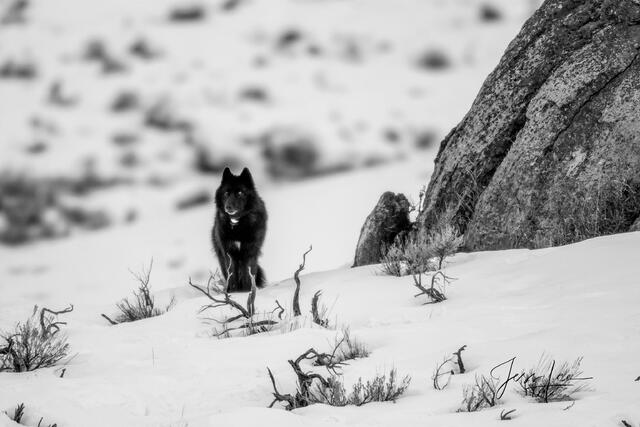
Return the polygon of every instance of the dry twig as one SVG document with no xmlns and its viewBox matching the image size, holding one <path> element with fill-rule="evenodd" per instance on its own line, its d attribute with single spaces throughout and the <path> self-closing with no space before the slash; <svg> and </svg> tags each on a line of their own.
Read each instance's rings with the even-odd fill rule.
<svg viewBox="0 0 640 427">
<path fill-rule="evenodd" d="M 296 284 L 296 288 L 294 293 L 293 302 L 293 306 L 294 316 L 300 316 L 301 312 L 299 303 L 299 299 L 300 285 L 301 285 L 299 277 L 300 272 L 305 268 L 306 260 L 306 255 L 313 250 L 311 245 L 308 250 L 303 254 L 303 260 L 299 267 L 294 274 L 294 280 Z"/>
<path fill-rule="evenodd" d="M 461 354 L 467 347 L 468 346 L 464 345 L 458 349 L 459 350 L 453 353 L 456 357 L 457 359 L 457 363 L 459 368 L 460 374 L 464 374 L 465 372 L 465 368 L 462 359 Z"/>
<path fill-rule="evenodd" d="M 425 295 L 431 300 L 424 304 L 426 304 L 443 302 L 446 298 L 444 292 L 436 287 L 436 283 L 443 287 L 452 279 L 445 275 L 442 270 L 438 270 L 431 275 L 430 286 L 429 288 L 424 287 L 422 283 L 422 273 L 413 274 L 414 284 L 420 291 L 415 297 Z"/>
<path fill-rule="evenodd" d="M 500 416 L 500 420 L 510 420 L 512 419 L 512 415 L 516 410 L 517 409 L 513 409 L 511 410 L 502 410 Z"/>
</svg>

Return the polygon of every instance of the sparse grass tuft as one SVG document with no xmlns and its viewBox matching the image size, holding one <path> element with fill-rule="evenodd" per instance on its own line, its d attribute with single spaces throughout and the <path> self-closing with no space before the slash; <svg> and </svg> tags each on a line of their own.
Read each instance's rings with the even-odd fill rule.
<svg viewBox="0 0 640 427">
<path fill-rule="evenodd" d="M 336 351 L 334 353 L 338 362 L 342 362 L 361 358 L 365 358 L 369 356 L 370 352 L 366 345 L 356 338 L 351 336 L 350 330 L 347 328 L 342 330 L 342 336 L 340 340 L 336 339 L 335 347 Z"/>
<path fill-rule="evenodd" d="M 555 207 L 557 211 L 551 213 L 557 220 L 550 224 L 544 224 L 531 239 L 534 247 L 543 247 L 563 245 L 596 237 L 618 233 L 627 232 L 637 218 L 640 211 L 640 181 L 628 181 L 613 180 L 603 184 L 597 184 L 596 188 L 589 190 L 577 190 L 568 187 L 556 202 Z"/>
<path fill-rule="evenodd" d="M 13 421 L 18 424 L 23 425 L 22 423 L 24 415 L 25 407 L 25 403 L 19 403 L 16 407 L 12 415 L 5 411 L 5 413 L 9 418 L 12 422 Z M 44 418 L 41 417 L 36 427 L 57 427 L 57 423 L 45 425 L 43 422 Z M 23 424 L 26 425 L 28 424 Z"/>
<path fill-rule="evenodd" d="M 500 397 L 498 393 L 498 381 L 492 377 L 480 376 L 476 376 L 474 385 L 465 387 L 463 391 L 463 399 L 461 407 L 457 412 L 475 412 L 486 408 L 493 407 L 499 404 Z"/>
<path fill-rule="evenodd" d="M 19 424 L 20 424 L 24 415 L 25 403 L 21 403 L 16 406 L 13 415 L 8 414 L 10 413 L 5 412 L 10 419 L 15 422 Z"/>
<path fill-rule="evenodd" d="M 549 356 L 543 355 L 540 360 L 537 366 L 527 371 L 523 372 L 518 381 L 521 387 L 521 393 L 525 396 L 530 396 L 542 403 L 572 400 L 574 395 L 579 392 L 589 390 L 589 385 L 585 382 L 591 379 L 590 377 L 583 377 L 583 372 L 580 367 L 582 361 L 582 357 L 578 358 L 571 363 L 565 361 L 559 365 Z"/>
<path fill-rule="evenodd" d="M 367 380 L 365 384 L 361 377 L 353 386 L 350 392 L 347 393 L 341 380 L 336 374 L 329 377 L 327 385 L 317 384 L 316 392 L 313 396 L 317 400 L 313 403 L 322 403 L 334 406 L 345 406 L 350 405 L 361 406 L 373 402 L 395 402 L 406 390 L 410 384 L 411 378 L 406 375 L 399 383 L 396 369 L 392 369 L 388 374 L 377 375 L 371 380 Z"/>
<path fill-rule="evenodd" d="M 124 299 L 116 305 L 120 312 L 114 320 L 104 314 L 101 315 L 112 324 L 116 324 L 135 321 L 158 316 L 163 314 L 172 308 L 175 301 L 173 298 L 165 308 L 157 307 L 154 299 L 150 291 L 149 285 L 153 261 L 152 261 L 148 269 L 143 271 L 142 274 L 134 274 L 139 283 L 139 287 L 134 293 L 134 297 L 132 300 Z"/>
</svg>

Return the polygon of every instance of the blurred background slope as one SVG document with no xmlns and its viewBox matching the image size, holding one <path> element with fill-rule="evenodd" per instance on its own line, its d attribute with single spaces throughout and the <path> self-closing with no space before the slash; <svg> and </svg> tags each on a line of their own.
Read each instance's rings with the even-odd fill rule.
<svg viewBox="0 0 640 427">
<path fill-rule="evenodd" d="M 531 0 L 208 0 L 186 2 L 175 0 L 4 0 L 0 2 L 0 244 L 15 245 L 133 222 L 156 214 L 209 204 L 223 167 L 250 167 L 261 187 L 282 186 L 295 181 L 418 159 L 427 173 L 442 137 L 464 116 L 486 75 L 492 70 L 509 42 L 541 1 Z"/>
</svg>

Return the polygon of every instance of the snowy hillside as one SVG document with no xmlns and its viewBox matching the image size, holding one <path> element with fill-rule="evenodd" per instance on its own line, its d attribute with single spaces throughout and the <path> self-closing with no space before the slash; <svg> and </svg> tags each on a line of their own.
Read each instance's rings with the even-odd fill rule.
<svg viewBox="0 0 640 427">
<path fill-rule="evenodd" d="M 402 192 L 414 202 L 430 177 L 439 141 L 466 114 L 483 81 L 540 0 L 207 0 L 188 2 L 173 0 L 30 0 L 0 0 L 0 331 L 3 337 L 34 313 L 34 305 L 59 310 L 73 304 L 74 310 L 59 317 L 71 351 L 58 365 L 29 372 L 0 372 L 0 427 L 56 427 L 379 426 L 491 426 L 599 427 L 628 425 L 640 427 L 640 262 L 640 233 L 620 234 L 558 248 L 457 254 L 446 263 L 446 300 L 435 305 L 418 296 L 411 277 L 385 276 L 379 266 L 351 268 L 361 225 L 384 191 Z M 188 283 L 204 284 L 217 267 L 210 236 L 214 210 L 212 196 L 225 164 L 237 171 L 249 165 L 270 216 L 261 260 L 269 285 L 257 292 L 256 312 L 276 320 L 276 300 L 286 313 L 270 331 L 249 336 L 213 337 L 229 309 L 199 310 L 210 301 Z M 395 401 L 340 407 L 319 404 L 288 411 L 274 401 L 268 367 L 280 392 L 296 394 L 296 378 L 288 362 L 310 348 L 329 353 L 346 330 L 369 350 L 369 356 L 349 361 L 339 370 L 346 389 L 396 368 L 399 377 L 410 376 L 409 389 Z M 516 375 L 535 367 L 543 355 L 559 364 L 582 358 L 580 385 L 588 386 L 563 401 L 543 403 L 521 395 Z M 102 315 L 117 317 L 116 304 L 137 289 L 135 276 L 152 264 L 149 286 L 159 308 L 174 302 L 166 314 L 112 326 Z M 497 406 L 470 413 L 460 412 L 465 387 L 493 374 L 502 392 Z M 293 276 L 308 246 L 313 245 L 301 277 L 302 317 L 292 318 Z M 464 374 L 453 360 L 444 365 L 442 390 L 435 390 L 432 376 L 439 365 L 463 346 Z M 312 296 L 319 290 L 330 327 L 314 325 L 310 313 Z M 21 403 L 26 405 L 20 425 L 10 420 Z M 305 361 L 302 368 L 325 375 L 327 370 Z M 248 295 L 240 293 L 233 300 L 245 305 Z M 499 418 L 511 410 L 509 422 Z"/>
<path fill-rule="evenodd" d="M 135 281 L 124 272 L 116 278 L 118 251 L 105 252 L 103 257 L 85 257 L 90 247 L 98 250 L 112 237 L 123 245 L 136 244 L 134 229 L 126 235 L 88 235 L 77 240 L 25 250 L 20 258 L 3 251 L 3 297 L 2 326 L 9 327 L 13 320 L 28 317 L 33 302 L 61 308 L 69 302 L 76 302 L 76 310 L 65 316 L 73 355 L 62 379 L 58 367 L 29 373 L 1 374 L 0 408 L 10 411 L 21 401 L 27 405 L 25 424 L 35 426 L 41 417 L 60 426 L 243 426 L 251 424 L 295 426 L 424 425 L 495 425 L 502 410 L 517 409 L 509 425 L 534 426 L 617 426 L 622 418 L 636 426 L 640 419 L 637 354 L 640 319 L 637 308 L 640 299 L 638 253 L 640 233 L 618 235 L 552 249 L 460 254 L 451 259 L 446 274 L 456 278 L 445 290 L 449 300 L 435 305 L 423 305 L 424 300 L 416 299 L 411 277 L 384 277 L 377 266 L 302 274 L 303 327 L 244 337 L 218 339 L 210 337 L 213 326 L 196 313 L 208 300 L 186 284 L 187 269 L 178 266 L 179 273 L 166 275 L 163 264 L 180 255 L 186 258 L 195 251 L 187 245 L 175 246 L 161 239 L 137 244 L 156 246 L 152 284 L 162 304 L 173 294 L 178 301 L 166 315 L 112 327 L 98 314 L 115 312 L 113 302 L 129 293 Z M 291 412 L 266 408 L 272 399 L 267 367 L 273 371 L 281 392 L 294 393 L 295 379 L 286 361 L 311 347 L 328 352 L 339 331 L 311 326 L 308 313 L 310 297 L 320 289 L 332 323 L 345 327 L 371 350 L 370 357 L 353 361 L 343 368 L 345 385 L 394 368 L 413 379 L 407 393 L 396 402 L 341 408 L 317 405 Z M 492 368 L 515 357 L 513 373 L 534 367 L 543 352 L 560 361 L 584 357 L 582 368 L 592 390 L 578 393 L 573 402 L 537 403 L 516 393 L 518 386 L 512 381 L 498 407 L 474 413 L 459 413 L 463 386 L 472 383 L 476 374 L 489 374 Z M 462 356 L 468 372 L 454 375 L 444 391 L 433 390 L 431 377 L 438 363 L 464 344 L 468 346 Z M 294 286 L 290 279 L 258 291 L 257 310 L 271 311 L 276 299 L 289 308 Z M 309 253 L 308 267 L 322 262 L 322 251 Z M 504 381 L 508 376 L 507 366 L 493 372 Z M 223 310 L 216 309 L 205 316 L 222 319 Z M 300 257 L 290 257 L 291 271 L 296 268 Z"/>
</svg>

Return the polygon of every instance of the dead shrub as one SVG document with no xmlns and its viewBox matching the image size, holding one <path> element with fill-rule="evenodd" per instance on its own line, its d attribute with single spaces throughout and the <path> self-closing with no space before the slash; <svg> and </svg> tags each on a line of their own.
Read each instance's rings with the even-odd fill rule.
<svg viewBox="0 0 640 427">
<path fill-rule="evenodd" d="M 421 274 L 435 270 L 435 266 L 432 261 L 433 255 L 429 246 L 425 241 L 417 239 L 398 239 L 389 247 L 383 250 L 384 255 L 381 260 L 382 270 L 385 274 L 392 275 L 399 277 L 409 275 Z"/>
<path fill-rule="evenodd" d="M 0 173 L 0 243 L 11 245 L 18 245 L 41 239 L 65 237 L 74 229 L 95 230 L 105 228 L 111 224 L 111 219 L 107 213 L 101 210 L 84 207 L 80 199 L 64 198 L 60 196 L 72 194 L 80 196 L 99 188 L 116 185 L 114 181 L 107 180 L 94 174 L 93 170 L 88 170 L 80 176 L 72 179 L 44 178 L 37 178 L 27 175 L 8 172 Z"/>
<path fill-rule="evenodd" d="M 168 18 L 170 22 L 181 23 L 191 23 L 201 21 L 206 18 L 206 10 L 202 4 L 195 3 L 193 4 L 189 4 L 176 6 L 170 10 Z"/>
<path fill-rule="evenodd" d="M 172 308 L 175 301 L 172 297 L 170 302 L 166 307 L 162 308 L 156 306 L 154 297 L 151 294 L 149 285 L 153 264 L 153 260 L 147 269 L 143 270 L 141 274 L 133 274 L 139 283 L 139 287 L 134 293 L 134 297 L 132 300 L 124 299 L 116 305 L 120 313 L 113 319 L 104 314 L 101 316 L 113 325 L 145 319 L 162 315 Z"/>
<path fill-rule="evenodd" d="M 132 43 L 129 47 L 129 52 L 130 54 L 143 60 L 150 61 L 157 58 L 161 55 L 159 51 L 155 48 L 152 45 L 146 38 L 141 37 L 132 42 Z"/>
<path fill-rule="evenodd" d="M 222 173 L 226 167 L 239 167 L 242 163 L 239 159 L 226 155 L 218 155 L 214 150 L 214 149 L 204 143 L 205 142 L 196 141 L 193 150 L 193 167 L 198 173 L 206 175 L 218 175 Z"/>
<path fill-rule="evenodd" d="M 305 39 L 305 34 L 300 30 L 296 28 L 287 28 L 280 33 L 277 38 L 276 43 L 276 48 L 279 50 L 287 50 L 291 48 Z"/>
<path fill-rule="evenodd" d="M 365 382 L 360 378 L 352 387 L 351 391 L 347 393 L 341 380 L 335 375 L 329 378 L 326 388 L 322 383 L 317 384 L 316 394 L 314 396 L 318 398 L 318 401 L 313 403 L 322 403 L 334 406 L 345 406 L 350 405 L 361 406 L 373 402 L 395 402 L 406 390 L 410 384 L 411 378 L 406 375 L 399 383 L 396 369 L 391 369 L 388 374 L 378 374 L 372 379 Z"/>
<path fill-rule="evenodd" d="M 466 348 L 466 344 L 452 354 L 452 357 L 445 358 L 436 368 L 432 376 L 432 383 L 435 390 L 442 390 L 448 386 L 451 376 L 456 374 L 454 368 L 457 364 L 459 374 L 465 373 L 465 369 L 461 354 Z M 442 381 L 442 377 L 446 377 L 443 383 Z"/>
<path fill-rule="evenodd" d="M 384 254 L 381 260 L 381 269 L 384 274 L 399 277 L 406 275 L 405 259 L 402 246 L 398 244 L 394 244 L 383 250 Z"/>
<path fill-rule="evenodd" d="M 120 113 L 132 111 L 136 109 L 140 106 L 140 98 L 137 92 L 132 91 L 128 90 L 125 90 L 120 92 L 116 95 L 111 103 L 110 107 L 110 111 L 116 113 Z"/>
<path fill-rule="evenodd" d="M 189 285 L 207 297 L 211 302 L 201 307 L 199 312 L 220 308 L 230 309 L 233 314 L 226 316 L 220 320 L 213 318 L 207 318 L 220 326 L 211 331 L 213 336 L 219 338 L 229 338 L 235 333 L 239 332 L 245 336 L 268 332 L 281 321 L 284 310 L 277 300 L 276 308 L 269 313 L 257 313 L 255 305 L 257 290 L 254 273 L 248 271 L 252 284 L 245 306 L 233 299 L 228 291 L 230 278 L 232 278 L 233 262 L 230 255 L 226 281 L 218 271 L 210 276 L 205 288 L 195 284 L 189 278 Z M 276 321 L 274 316 L 275 311 L 280 311 Z"/>
<path fill-rule="evenodd" d="M 418 132 L 414 140 L 414 144 L 417 149 L 424 150 L 430 149 L 436 146 L 438 139 L 438 135 L 436 131 L 431 129 L 426 129 Z"/>
<path fill-rule="evenodd" d="M 321 155 L 317 140 L 310 133 L 294 128 L 273 128 L 258 136 L 258 141 L 262 148 L 262 155 L 266 163 L 267 171 L 273 179 L 299 179 L 319 174 L 323 172 L 320 166 L 320 159 Z"/>
<path fill-rule="evenodd" d="M 396 369 L 392 369 L 388 374 L 377 375 L 371 380 L 364 382 L 361 377 L 353 386 L 351 390 L 347 392 L 340 378 L 340 370 L 344 364 L 336 356 L 342 340 L 334 347 L 332 353 L 321 353 L 312 348 L 303 353 L 294 360 L 288 361 L 297 378 L 297 390 L 295 395 L 287 394 L 282 394 L 278 391 L 273 374 L 268 368 L 269 376 L 274 390 L 273 394 L 274 398 L 269 408 L 279 402 L 285 403 L 285 409 L 290 410 L 319 403 L 333 406 L 362 405 L 373 402 L 395 401 L 405 392 L 410 383 L 410 376 L 405 376 L 399 383 Z M 300 366 L 303 361 L 310 361 L 316 366 L 322 366 L 327 369 L 328 375 L 324 375 L 311 371 L 306 371 Z"/>
<path fill-rule="evenodd" d="M 30 80 L 35 79 L 38 75 L 37 67 L 35 63 L 27 59 L 17 60 L 13 60 L 9 59 L 0 66 L 0 79 Z"/>
<path fill-rule="evenodd" d="M 484 3 L 480 5 L 479 16 L 481 21 L 490 23 L 499 21 L 503 19 L 503 15 L 501 10 L 494 5 L 489 3 Z"/>
<path fill-rule="evenodd" d="M 268 103 L 271 99 L 270 95 L 266 88 L 256 85 L 248 86 L 241 89 L 238 94 L 239 99 L 246 101 L 258 103 Z"/>
<path fill-rule="evenodd" d="M 187 131 L 191 128 L 191 124 L 185 119 L 179 116 L 174 105 L 167 99 L 161 99 L 150 106 L 145 113 L 144 122 L 146 126 L 157 130 L 166 132 L 177 131 Z"/>
<path fill-rule="evenodd" d="M 370 355 L 370 351 L 367 346 L 356 338 L 352 337 L 349 328 L 342 329 L 342 336 L 340 340 L 336 339 L 334 346 L 336 350 L 334 353 L 337 361 L 342 362 L 349 360 L 353 360 L 361 358 L 365 358 Z"/>
<path fill-rule="evenodd" d="M 30 4 L 29 0 L 11 0 L 4 3 L 2 11 L 0 11 L 0 25 L 14 25 L 25 24 L 27 21 L 27 15 L 29 10 Z"/>
<path fill-rule="evenodd" d="M 60 325 L 66 325 L 66 322 L 58 321 L 56 316 L 70 312 L 74 309 L 71 304 L 68 308 L 58 311 L 54 311 L 44 307 L 40 310 L 35 306 L 32 315 L 24 323 L 18 323 L 13 331 L 0 333 L 0 338 L 4 341 L 4 345 L 0 347 L 0 371 L 23 372 L 54 366 L 67 356 L 70 348 L 66 336 L 61 330 Z"/>
<path fill-rule="evenodd" d="M 573 396 L 578 392 L 590 390 L 587 382 L 592 377 L 583 377 L 583 372 L 580 367 L 582 361 L 582 357 L 576 359 L 570 363 L 566 361 L 558 365 L 553 359 L 543 354 L 537 366 L 523 372 L 518 381 L 521 387 L 521 393 L 525 396 L 530 396 L 542 403 L 561 401 L 574 400 Z"/>
<path fill-rule="evenodd" d="M 499 402 L 501 397 L 498 391 L 498 380 L 492 377 L 480 376 L 475 376 L 475 384 L 471 386 L 466 386 L 463 391 L 463 399 L 461 407 L 457 412 L 475 412 L 487 408 L 496 406 Z"/>
<path fill-rule="evenodd" d="M 100 39 L 91 39 L 86 44 L 81 55 L 83 59 L 89 62 L 94 62 L 100 66 L 101 71 L 105 74 L 111 74 L 123 72 L 127 70 L 127 67 L 124 62 L 116 58 L 109 50 L 105 42 Z"/>
<path fill-rule="evenodd" d="M 21 244 L 34 239 L 45 237 L 53 233 L 53 229 L 46 225 L 46 214 L 56 203 L 56 198 L 52 188 L 41 181 L 22 174 L 4 173 L 0 175 L 0 216 L 4 217 L 5 225 L 0 231 L 0 242 L 13 245 Z"/>
<path fill-rule="evenodd" d="M 419 56 L 416 62 L 416 66 L 420 69 L 430 71 L 441 71 L 447 69 L 451 67 L 451 61 L 447 55 L 441 49 L 432 48 L 427 50 Z"/>
<path fill-rule="evenodd" d="M 437 270 L 441 270 L 445 264 L 446 258 L 455 255 L 463 245 L 463 238 L 454 227 L 448 222 L 441 222 L 433 229 L 428 233 L 428 251 L 430 255 L 436 258 Z"/>
<path fill-rule="evenodd" d="M 190 193 L 179 199 L 176 203 L 176 209 L 180 211 L 195 208 L 206 205 L 210 204 L 212 201 L 212 196 L 210 192 L 205 190 L 198 190 Z"/>
</svg>

